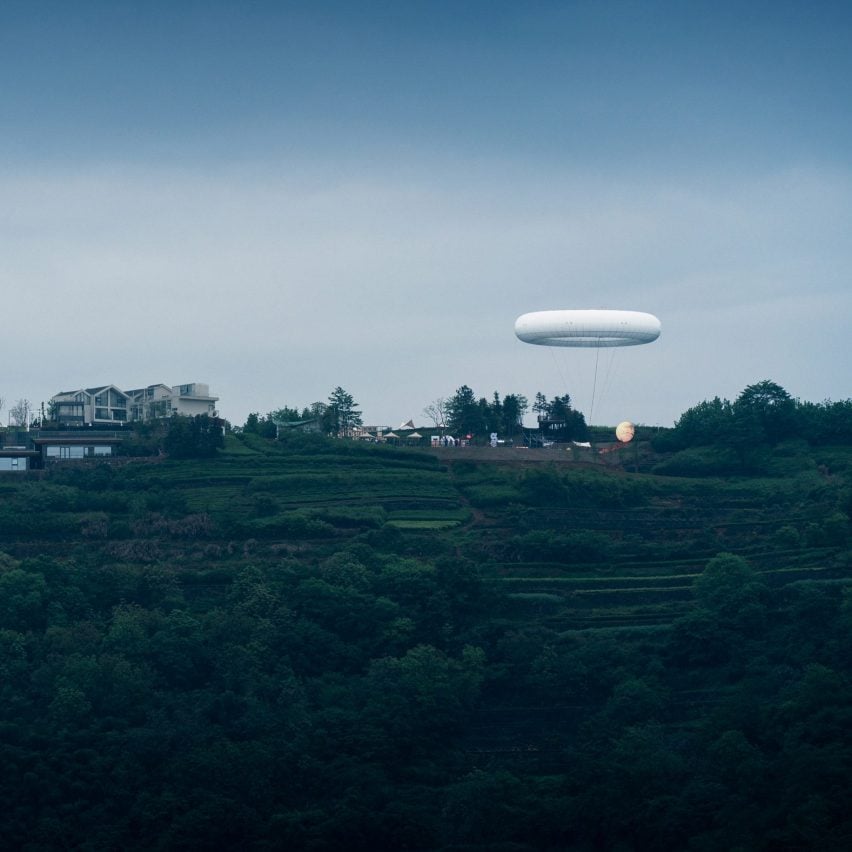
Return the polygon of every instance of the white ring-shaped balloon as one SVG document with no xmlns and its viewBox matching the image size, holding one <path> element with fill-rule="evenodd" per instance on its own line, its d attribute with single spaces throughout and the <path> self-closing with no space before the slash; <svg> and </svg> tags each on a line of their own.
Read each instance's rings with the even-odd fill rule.
<svg viewBox="0 0 852 852">
<path fill-rule="evenodd" d="M 523 342 L 538 345 L 570 347 L 610 347 L 640 345 L 652 342 L 659 337 L 661 330 L 660 320 L 652 314 L 633 311 L 595 309 L 591 310 L 557 310 L 533 312 L 522 315 L 515 321 L 515 334 Z"/>
</svg>

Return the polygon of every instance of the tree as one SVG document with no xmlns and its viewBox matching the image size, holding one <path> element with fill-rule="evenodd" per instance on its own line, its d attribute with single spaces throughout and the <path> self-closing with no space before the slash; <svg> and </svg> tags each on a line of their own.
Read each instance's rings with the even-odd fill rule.
<svg viewBox="0 0 852 852">
<path fill-rule="evenodd" d="M 486 397 L 481 397 L 477 403 L 479 411 L 479 418 L 481 422 L 481 430 L 487 433 L 492 433 L 498 431 L 499 427 L 494 403 L 489 401 Z M 501 408 L 498 396 L 497 407 Z"/>
<path fill-rule="evenodd" d="M 744 389 L 734 404 L 734 413 L 750 415 L 759 423 L 769 444 L 773 445 L 782 439 L 797 434 L 796 404 L 787 391 L 779 385 L 768 380 L 764 380 Z"/>
<path fill-rule="evenodd" d="M 549 404 L 547 413 L 552 420 L 560 420 L 567 419 L 573 411 L 571 404 L 571 398 L 569 394 L 555 397 Z"/>
<path fill-rule="evenodd" d="M 729 400 L 722 400 L 717 396 L 711 401 L 704 401 L 684 412 L 675 424 L 676 443 L 680 447 L 691 447 L 725 442 L 728 437 L 732 426 L 733 409 Z"/>
<path fill-rule="evenodd" d="M 26 428 L 29 424 L 32 413 L 32 405 L 28 399 L 23 398 L 18 400 L 14 406 L 10 409 L 10 415 L 16 426 Z"/>
<path fill-rule="evenodd" d="M 367 722 L 377 723 L 382 735 L 403 741 L 409 746 L 425 748 L 458 725 L 479 694 L 485 671 L 485 656 L 480 648 L 465 646 L 459 658 L 454 659 L 433 646 L 418 645 L 399 657 L 384 657 L 372 661 L 367 674 L 368 698 L 364 715 Z"/>
<path fill-rule="evenodd" d="M 334 389 L 329 398 L 328 406 L 324 414 L 328 431 L 343 437 L 351 436 L 353 428 L 362 424 L 361 411 L 356 408 L 357 404 L 352 395 L 339 386 Z"/>
<path fill-rule="evenodd" d="M 326 403 L 320 401 L 316 401 L 309 406 L 306 406 L 302 413 L 303 419 L 315 419 L 320 420 L 323 418 L 328 407 Z"/>
<path fill-rule="evenodd" d="M 736 453 L 743 471 L 759 471 L 765 466 L 769 453 L 766 443 L 767 434 L 756 411 L 750 408 L 736 406 L 728 428 L 724 436 L 725 443 L 733 449 Z"/>
<path fill-rule="evenodd" d="M 537 392 L 532 406 L 532 410 L 540 419 L 548 414 L 549 405 L 546 397 L 542 392 Z"/>
<path fill-rule="evenodd" d="M 762 624 L 765 612 L 763 600 L 766 593 L 766 585 L 743 557 L 729 553 L 720 553 L 708 562 L 703 571 L 693 582 L 693 590 L 699 606 L 711 613 L 720 625 L 731 626 L 746 632 Z"/>
<path fill-rule="evenodd" d="M 44 576 L 40 573 L 34 573 L 17 568 L 0 575 L 0 627 L 20 631 L 29 631 L 43 629 L 46 612 L 48 591 Z"/>
<path fill-rule="evenodd" d="M 540 424 L 546 423 L 549 437 L 560 440 L 585 440 L 588 436 L 586 423 L 583 414 L 572 408 L 570 394 L 555 397 L 548 403 L 543 394 L 538 394 L 533 409 L 539 411 Z"/>
<path fill-rule="evenodd" d="M 277 430 L 271 413 L 265 417 L 256 412 L 251 412 L 247 417 L 246 422 L 243 427 L 244 433 L 256 434 L 266 438 L 275 438 Z"/>
<path fill-rule="evenodd" d="M 165 451 L 170 455 L 176 458 L 208 458 L 214 456 L 217 450 L 225 444 L 221 426 L 205 414 L 190 417 L 179 415 L 174 415 L 169 422 L 169 430 L 164 439 L 163 444 Z"/>
<path fill-rule="evenodd" d="M 472 389 L 466 385 L 462 385 L 447 402 L 448 424 L 449 428 L 458 434 L 472 434 L 484 432 L 485 427 L 482 412 Z"/>
<path fill-rule="evenodd" d="M 439 397 L 425 407 L 422 413 L 430 419 L 434 423 L 435 427 L 439 429 L 443 432 L 447 425 L 448 415 L 448 404 L 446 399 Z"/>
<path fill-rule="evenodd" d="M 834 402 L 827 400 L 822 403 L 803 402 L 797 405 L 797 418 L 800 434 L 813 444 L 852 444 L 852 399 Z"/>
<path fill-rule="evenodd" d="M 303 413 L 296 408 L 291 408 L 285 405 L 281 408 L 270 412 L 267 416 L 270 421 L 287 422 L 293 422 L 308 418 L 303 417 Z"/>
<path fill-rule="evenodd" d="M 523 419 L 528 409 L 529 405 L 527 398 L 520 394 L 508 394 L 503 398 L 502 415 L 502 428 L 506 435 L 511 438 L 523 425 Z"/>
<path fill-rule="evenodd" d="M 500 399 L 499 393 L 495 390 L 493 393 L 492 401 L 488 407 L 487 427 L 489 432 L 498 432 L 502 431 L 503 423 L 503 404 Z"/>
</svg>

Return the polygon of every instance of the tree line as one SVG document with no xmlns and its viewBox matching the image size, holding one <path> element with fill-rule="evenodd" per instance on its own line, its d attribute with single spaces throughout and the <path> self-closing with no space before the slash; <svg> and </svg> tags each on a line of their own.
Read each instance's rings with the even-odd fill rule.
<svg viewBox="0 0 852 852">
<path fill-rule="evenodd" d="M 465 383 L 450 396 L 438 398 L 424 407 L 422 414 L 432 422 L 434 428 L 452 434 L 482 439 L 493 433 L 512 440 L 524 430 L 524 416 L 532 410 L 539 422 L 548 424 L 554 438 L 564 440 L 586 438 L 587 428 L 583 414 L 573 409 L 570 394 L 557 395 L 551 401 L 541 392 L 536 393 L 532 406 L 526 396 L 520 393 L 510 393 L 502 396 L 495 389 L 490 398 L 478 395 Z M 317 422 L 319 429 L 323 434 L 340 437 L 350 437 L 354 428 L 363 425 L 362 413 L 352 394 L 338 386 L 331 393 L 327 402 L 316 402 L 302 408 L 285 405 L 264 415 L 254 411 L 249 414 L 241 430 L 268 438 L 276 437 L 280 424 L 312 420 Z"/>
<path fill-rule="evenodd" d="M 524 430 L 524 416 L 531 410 L 536 416 L 540 427 L 549 429 L 551 436 L 559 440 L 584 439 L 587 433 L 587 427 L 582 413 L 573 409 L 570 394 L 557 395 L 551 401 L 541 392 L 536 393 L 532 406 L 526 396 L 520 393 L 508 393 L 501 399 L 499 391 L 494 391 L 491 398 L 478 397 L 468 385 L 462 385 L 451 397 L 437 399 L 424 408 L 423 413 L 433 422 L 434 426 L 458 435 L 483 436 L 493 433 L 512 440 Z"/>
<path fill-rule="evenodd" d="M 681 449 L 686 447 L 726 443 L 731 445 L 763 443 L 773 446 L 784 440 L 802 437 L 812 444 L 852 444 L 852 399 L 835 402 L 827 401 L 821 403 L 803 402 L 793 398 L 783 387 L 770 380 L 764 380 L 746 387 L 734 402 L 716 397 L 709 401 L 704 401 L 684 412 L 676 422 L 674 429 L 664 440 L 666 448 Z"/>
<path fill-rule="evenodd" d="M 327 402 L 317 401 L 301 409 L 286 405 L 262 415 L 257 412 L 250 412 L 241 431 L 272 439 L 277 436 L 280 425 L 309 421 L 316 421 L 319 431 L 324 434 L 339 437 L 351 437 L 353 430 L 363 424 L 362 412 L 352 394 L 338 385 L 329 396 Z"/>
<path fill-rule="evenodd" d="M 654 438 L 654 448 L 664 453 L 702 446 L 728 447 L 745 466 L 755 446 L 774 446 L 783 440 L 802 438 L 813 444 L 852 444 L 852 400 L 813 402 L 796 400 L 780 385 L 770 380 L 764 380 L 746 387 L 733 402 L 717 397 L 702 402 L 686 410 L 671 429 L 660 429 Z M 450 397 L 439 397 L 424 407 L 422 414 L 430 420 L 434 428 L 456 435 L 483 438 L 493 432 L 509 439 L 517 437 L 524 429 L 524 417 L 531 412 L 535 415 L 540 428 L 556 440 L 587 440 L 588 426 L 582 413 L 574 408 L 569 393 L 550 398 L 538 391 L 532 402 L 522 393 L 501 394 L 495 390 L 490 397 L 478 396 L 470 386 L 463 384 Z M 317 420 L 323 434 L 339 436 L 351 435 L 353 428 L 363 424 L 362 412 L 351 393 L 337 386 L 326 402 L 315 402 L 303 408 L 284 406 L 265 415 L 250 413 L 242 429 L 266 437 L 276 437 L 276 423 Z"/>
</svg>

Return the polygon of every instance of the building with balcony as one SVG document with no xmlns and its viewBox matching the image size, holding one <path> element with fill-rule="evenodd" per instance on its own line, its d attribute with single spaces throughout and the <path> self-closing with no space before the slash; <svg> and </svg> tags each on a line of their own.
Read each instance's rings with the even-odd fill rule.
<svg viewBox="0 0 852 852">
<path fill-rule="evenodd" d="M 193 416 L 201 414 L 217 416 L 216 403 L 219 398 L 210 394 L 209 385 L 197 382 L 174 386 L 155 384 L 142 388 L 125 391 L 113 385 L 62 392 L 51 398 L 51 418 L 63 427 L 96 425 L 105 426 L 119 426 L 129 422 L 144 421 L 177 415 Z"/>
<path fill-rule="evenodd" d="M 130 395 L 113 385 L 98 387 L 58 393 L 51 400 L 54 419 L 64 425 L 86 425 L 94 423 L 123 424 L 129 420 Z"/>
</svg>

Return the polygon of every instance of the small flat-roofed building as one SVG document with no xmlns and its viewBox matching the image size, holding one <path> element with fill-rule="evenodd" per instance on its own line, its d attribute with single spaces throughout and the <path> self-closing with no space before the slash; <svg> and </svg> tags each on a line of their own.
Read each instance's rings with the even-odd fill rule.
<svg viewBox="0 0 852 852">
<path fill-rule="evenodd" d="M 41 457 L 41 454 L 39 450 L 28 449 L 22 446 L 5 446 L 0 449 L 0 473 L 5 472 L 24 472 L 34 467 L 37 467 Z"/>
<path fill-rule="evenodd" d="M 193 416 L 206 414 L 212 417 L 217 416 L 216 405 L 218 397 L 210 395 L 209 385 L 202 383 L 190 383 L 172 387 L 172 413 L 188 416 Z"/>
<path fill-rule="evenodd" d="M 32 443 L 36 448 L 41 459 L 46 464 L 54 461 L 65 460 L 79 460 L 111 457 L 122 440 L 119 436 L 96 432 L 88 432 L 84 435 L 52 434 L 43 433 L 33 439 Z"/>
</svg>

